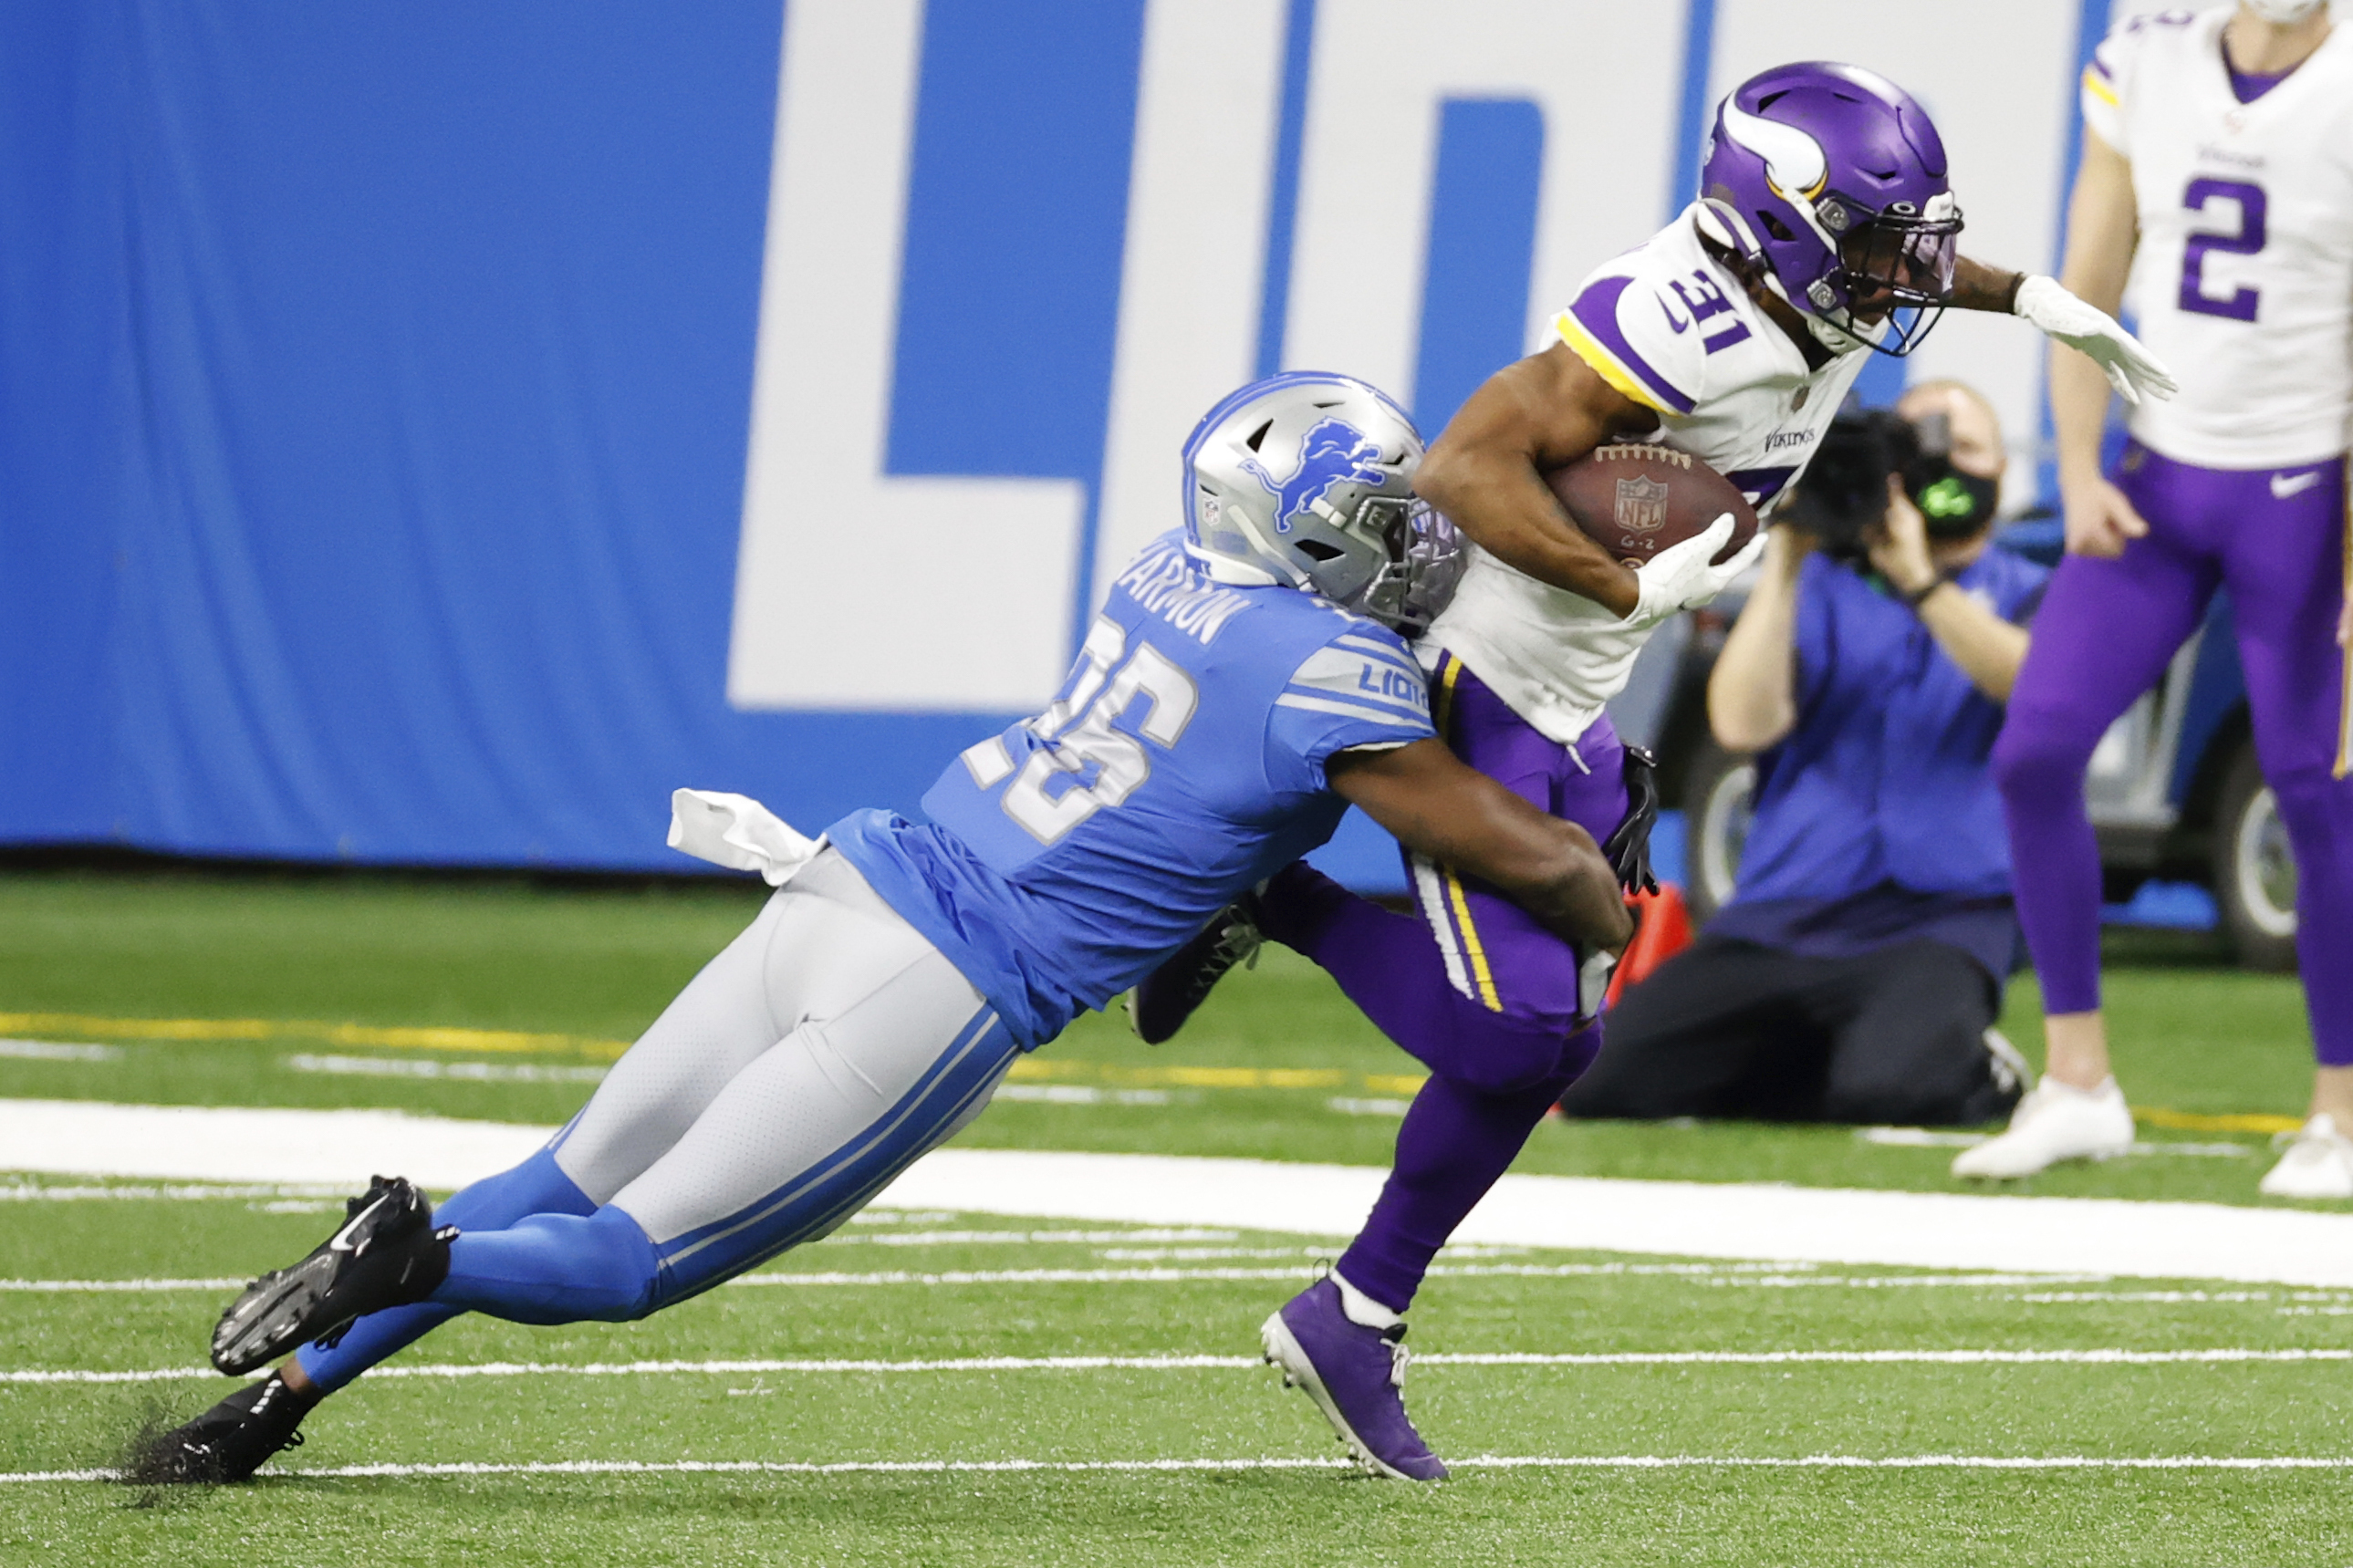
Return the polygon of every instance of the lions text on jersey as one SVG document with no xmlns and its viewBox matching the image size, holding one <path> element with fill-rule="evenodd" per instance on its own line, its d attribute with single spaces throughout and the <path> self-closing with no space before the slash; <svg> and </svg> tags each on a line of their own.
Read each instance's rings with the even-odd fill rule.
<svg viewBox="0 0 2353 1568">
<path fill-rule="evenodd" d="M 967 749 L 923 799 L 928 826 L 871 810 L 838 822 L 827 834 L 881 896 L 982 991 L 1025 1048 L 1054 1037 L 1079 1010 L 1100 1007 L 1142 977 L 1240 892 L 1326 841 L 1346 808 L 1325 784 L 1324 762 L 1343 749 L 1392 747 L 1433 736 L 1423 674 L 1391 630 L 1289 587 L 1242 587 L 1214 583 L 1173 532 L 1154 542 L 1114 581 L 1064 688 L 1044 712 Z"/>
<path fill-rule="evenodd" d="M 2132 433 L 2162 454 L 2187 462 L 2224 469 L 2290 467 L 2344 451 L 2353 395 L 2353 37 L 2341 25 L 2284 79 L 2251 102 L 2240 103 L 2229 79 L 2221 37 L 2230 9 L 2128 18 L 2102 43 L 2082 82 L 2085 123 L 2130 162 L 2141 233 L 2126 298 L 2145 343 L 2180 375 L 2181 392 L 2171 400 L 2144 400 L 2131 414 Z"/>
<path fill-rule="evenodd" d="M 1687 452 L 1725 475 L 1760 510 L 1773 503 L 1802 469 L 1868 357 L 1863 348 L 1833 356 L 1818 370 L 1747 296 L 1738 279 L 1701 244 L 1694 205 L 1646 244 L 1601 266 L 1554 323 L 1557 336 L 1616 390 L 1660 415 L 1658 441 Z M 1517 712 L 1551 740 L 1572 743 L 1623 686 L 1641 646 L 1592 602 L 1527 576 L 1483 552 L 1475 552 L 1451 606 L 1433 625 L 1427 645 L 1456 652 Z"/>
</svg>

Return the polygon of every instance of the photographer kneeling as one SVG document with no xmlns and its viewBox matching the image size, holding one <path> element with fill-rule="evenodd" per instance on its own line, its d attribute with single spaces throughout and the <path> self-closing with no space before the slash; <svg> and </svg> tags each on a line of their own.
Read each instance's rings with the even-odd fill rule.
<svg viewBox="0 0 2353 1568">
<path fill-rule="evenodd" d="M 1990 1031 L 2019 944 L 2003 816 L 1989 760 L 2048 573 L 2010 552 L 1988 548 L 2003 452 L 1993 412 L 1973 391 L 1953 382 L 1915 387 L 1891 414 L 1844 416 L 1831 428 L 1802 489 L 1775 520 L 1759 578 L 1713 670 L 1706 696 L 1711 729 L 1727 751 L 1757 752 L 1754 816 L 1735 893 L 1696 943 L 1628 992 L 1609 1018 L 1602 1053 L 1561 1104 L 1570 1116 L 1651 1119 L 1682 1116 L 1974 1125 L 2003 1115 L 2022 1091 L 2023 1066 Z"/>
</svg>

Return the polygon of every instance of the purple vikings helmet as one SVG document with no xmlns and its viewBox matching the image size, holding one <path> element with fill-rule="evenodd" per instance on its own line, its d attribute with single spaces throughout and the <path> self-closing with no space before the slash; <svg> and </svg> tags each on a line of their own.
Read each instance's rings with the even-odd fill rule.
<svg viewBox="0 0 2353 1568">
<path fill-rule="evenodd" d="M 1721 102 L 1705 152 L 1700 190 L 1704 233 L 1744 257 L 1787 301 L 1810 316 L 1829 345 L 1841 350 L 1861 342 L 1892 355 L 1908 354 L 1926 337 L 1952 291 L 1961 216 L 1948 184 L 1947 155 L 1933 123 L 1915 99 L 1878 74 L 1850 65 L 1809 61 L 1778 67 L 1747 79 Z"/>
<path fill-rule="evenodd" d="M 1219 582 L 1284 585 L 1314 593 L 1410 635 L 1442 610 L 1464 563 L 1452 523 L 1417 500 L 1410 482 L 1423 455 L 1423 442 L 1409 416 L 1377 388 L 1354 377 L 1322 372 L 1290 372 L 1246 385 L 1219 402 L 1198 424 L 1184 449 L 1187 549 Z"/>
</svg>

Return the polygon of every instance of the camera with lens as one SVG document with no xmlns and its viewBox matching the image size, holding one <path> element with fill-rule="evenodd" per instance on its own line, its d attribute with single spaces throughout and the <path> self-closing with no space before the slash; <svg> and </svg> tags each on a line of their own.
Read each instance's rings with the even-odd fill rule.
<svg viewBox="0 0 2353 1568">
<path fill-rule="evenodd" d="M 1959 539 L 1977 533 L 1992 519 L 1998 494 L 1997 480 L 1960 470 L 1952 463 L 1950 419 L 1940 412 L 1912 422 L 1887 409 L 1862 409 L 1851 402 L 1831 422 L 1806 474 L 1783 511 L 1782 520 L 1816 537 L 1824 552 L 1839 560 L 1860 561 L 1868 557 L 1863 534 L 1886 515 L 1889 478 L 1899 477 L 1905 493 L 1922 512 L 1930 539 Z"/>
</svg>

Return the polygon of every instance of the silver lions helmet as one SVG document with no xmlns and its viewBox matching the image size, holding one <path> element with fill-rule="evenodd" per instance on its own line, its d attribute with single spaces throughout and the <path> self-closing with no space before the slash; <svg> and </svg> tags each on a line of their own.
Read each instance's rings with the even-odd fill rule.
<svg viewBox="0 0 2353 1568">
<path fill-rule="evenodd" d="M 1462 566 L 1460 541 L 1450 522 L 1417 500 L 1409 486 L 1425 447 L 1409 417 L 1389 398 L 1366 382 L 1332 373 L 1291 372 L 1246 385 L 1222 400 L 1203 417 L 1185 446 L 1187 548 L 1218 581 L 1248 585 L 1283 585 L 1307 591 L 1410 634 L 1442 609 Z"/>
</svg>

